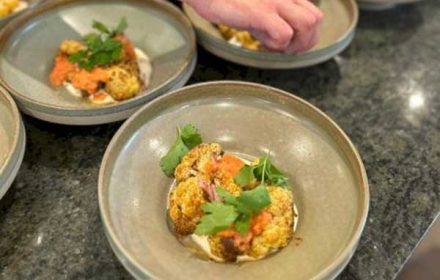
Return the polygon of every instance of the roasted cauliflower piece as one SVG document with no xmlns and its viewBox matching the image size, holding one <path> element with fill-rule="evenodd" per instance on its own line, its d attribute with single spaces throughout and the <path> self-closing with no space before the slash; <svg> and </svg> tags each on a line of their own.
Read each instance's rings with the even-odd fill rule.
<svg viewBox="0 0 440 280">
<path fill-rule="evenodd" d="M 16 9 L 20 3 L 19 0 L 1 0 L 0 3 L 0 17 L 2 17 L 8 15 L 14 11 L 14 9 Z"/>
<path fill-rule="evenodd" d="M 236 261 L 238 256 L 244 253 L 241 249 L 234 244 L 234 240 L 230 238 L 223 238 L 217 235 L 213 235 L 215 236 L 211 236 L 208 238 L 209 246 L 210 244 L 211 253 L 226 262 L 234 262 Z"/>
<path fill-rule="evenodd" d="M 241 192 L 241 187 L 235 183 L 234 179 L 231 175 L 226 172 L 219 170 L 215 173 L 214 177 L 214 181 L 215 185 L 226 190 L 235 196 L 239 196 Z"/>
<path fill-rule="evenodd" d="M 268 190 L 272 203 L 266 209 L 272 216 L 271 222 L 266 226 L 261 235 L 254 237 L 248 254 L 253 257 L 258 258 L 266 255 L 275 250 L 277 250 L 287 246 L 293 235 L 293 217 L 294 213 L 293 208 L 293 195 L 289 190 L 274 186 L 268 186 Z"/>
<path fill-rule="evenodd" d="M 169 215 L 175 226 L 176 233 L 180 235 L 187 235 L 193 233 L 203 213 L 201 207 L 206 201 L 204 197 L 204 193 L 202 189 L 199 185 L 199 179 L 195 177 L 191 177 L 186 180 L 179 183 L 173 190 L 170 196 L 169 205 Z"/>
<path fill-rule="evenodd" d="M 182 181 L 188 178 L 195 176 L 199 174 L 202 176 L 208 174 L 207 170 L 212 162 L 218 159 L 223 153 L 222 149 L 220 145 L 216 143 L 207 144 L 203 143 L 191 150 L 188 154 L 184 156 L 180 164 L 176 167 L 175 172 L 175 177 L 177 181 Z"/>
<path fill-rule="evenodd" d="M 85 49 L 85 47 L 81 42 L 74 40 L 65 40 L 61 43 L 60 48 L 60 52 L 64 54 L 69 55 L 76 53 L 84 49 Z"/>
<path fill-rule="evenodd" d="M 105 89 L 115 100 L 123 100 L 128 99 L 133 97 L 140 91 L 141 87 L 141 83 L 138 77 L 138 74 L 135 69 L 130 65 L 118 64 L 109 67 L 106 70 L 109 76 L 109 80 L 106 84 Z"/>
</svg>

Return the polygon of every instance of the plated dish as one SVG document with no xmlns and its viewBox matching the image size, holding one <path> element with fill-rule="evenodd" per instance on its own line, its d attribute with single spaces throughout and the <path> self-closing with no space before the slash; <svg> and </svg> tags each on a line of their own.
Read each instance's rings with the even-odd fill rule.
<svg viewBox="0 0 440 280">
<path fill-rule="evenodd" d="M 18 110 L 13 100 L 4 89 L 0 88 L 0 199 L 4 196 L 14 180 L 22 162 L 25 150 L 25 130 Z"/>
<path fill-rule="evenodd" d="M 147 102 L 168 91 L 183 86 L 190 77 L 195 66 L 196 56 L 195 35 L 190 23 L 183 13 L 173 5 L 165 1 L 144 0 L 117 0 L 111 1 L 89 0 L 61 0 L 57 1 L 46 1 L 34 7 L 13 21 L 0 31 L 0 84 L 10 92 L 23 112 L 46 121 L 74 125 L 87 125 L 107 123 L 125 119 Z M 102 41 L 119 41 L 105 33 L 106 29 L 113 31 L 117 28 L 121 17 L 126 19 L 127 27 L 124 31 L 123 54 L 133 48 L 136 55 L 127 60 L 116 60 L 106 64 L 109 50 L 99 50 L 94 57 L 95 48 L 91 46 L 96 42 L 86 42 L 86 36 L 92 32 Z M 59 53 L 68 67 L 77 66 L 81 75 L 75 78 L 63 76 L 52 85 L 50 77 L 55 65 L 55 58 Z M 96 82 L 87 83 L 92 79 L 87 71 L 80 71 L 89 59 L 104 60 L 99 68 L 107 73 Z M 70 52 L 69 48 L 79 48 L 86 47 L 74 61 L 64 59 L 69 56 L 61 47 Z M 111 43 L 104 48 L 118 49 L 118 44 Z M 86 89 L 81 91 L 76 90 L 73 84 Z M 120 76 L 126 77 L 122 79 L 109 80 Z M 93 21 L 99 23 L 93 28 Z M 131 42 L 132 48 L 127 47 Z M 85 58 L 80 56 L 87 53 Z"/>
<path fill-rule="evenodd" d="M 115 253 L 129 272 L 139 279 L 228 279 L 237 280 L 280 279 L 333 279 L 347 264 L 356 248 L 367 216 L 369 196 L 366 174 L 359 156 L 348 138 L 337 125 L 320 111 L 302 99 L 280 90 L 257 84 L 224 81 L 194 85 L 165 94 L 146 105 L 128 120 L 115 135 L 107 149 L 101 165 L 98 190 L 100 212 L 107 237 Z M 241 236 L 242 224 L 237 220 L 247 208 L 238 210 L 235 205 L 247 191 L 258 189 L 245 183 L 237 187 L 237 177 L 223 173 L 242 169 L 243 161 L 249 171 L 264 162 L 269 159 L 281 174 L 265 176 L 264 184 L 271 200 L 270 206 L 264 204 L 255 210 L 255 228 L 251 228 Z M 278 218 L 287 222 L 274 235 L 266 232 Z M 270 210 L 272 205 L 285 205 L 279 216 Z M 186 124 L 193 124 L 201 137 L 188 137 L 194 129 L 186 128 Z M 249 176 L 253 173 L 257 186 L 264 180 L 253 172 L 244 173 Z M 212 159 L 209 154 L 215 154 L 215 165 L 203 163 Z M 286 181 L 290 189 L 274 185 Z M 271 196 L 271 192 L 282 193 L 279 200 Z M 180 127 L 180 137 L 176 139 L 176 127 Z M 227 214 L 228 219 L 216 218 L 221 214 Z M 298 214 L 298 219 L 290 220 L 290 215 Z M 252 230 L 251 243 L 245 241 Z M 192 164 L 193 154 L 198 154 L 195 158 L 196 164 Z"/>
<path fill-rule="evenodd" d="M 234 262 L 255 261 L 277 252 L 288 245 L 292 239 L 297 217 L 295 210 L 292 191 L 289 185 L 289 178 L 274 165 L 268 156 L 254 159 L 250 162 L 235 155 L 226 153 L 219 143 L 203 143 L 202 138 L 197 129 L 191 125 L 187 125 L 179 130 L 176 142 L 160 162 L 163 172 L 169 176 L 174 176 L 175 180 L 168 198 L 168 213 L 173 226 L 173 230 L 181 242 L 200 257 L 218 262 Z"/>
<path fill-rule="evenodd" d="M 231 29 L 225 26 L 217 26 L 209 22 L 200 16 L 188 5 L 184 4 L 184 10 L 196 29 L 199 43 L 210 52 L 226 60 L 243 65 L 260 68 L 273 69 L 286 69 L 306 67 L 318 64 L 328 60 L 334 57 L 343 51 L 352 42 L 359 16 L 358 7 L 355 0 L 338 0 L 334 1 L 316 1 L 325 15 L 321 32 L 321 39 L 317 46 L 308 52 L 299 55 L 287 54 L 265 51 L 258 42 L 247 32 Z"/>
<path fill-rule="evenodd" d="M 50 81 L 53 86 L 58 87 L 64 86 L 67 91 L 74 96 L 81 98 L 86 98 L 92 103 L 98 105 L 106 105 L 132 98 L 148 87 L 152 70 L 151 62 L 147 54 L 140 49 L 136 48 L 124 32 L 128 27 L 127 19 L 123 18 L 114 30 L 97 21 L 93 21 L 93 28 L 98 32 L 86 34 L 82 41 L 76 40 L 63 40 L 55 58 L 55 63 L 50 75 Z"/>
</svg>

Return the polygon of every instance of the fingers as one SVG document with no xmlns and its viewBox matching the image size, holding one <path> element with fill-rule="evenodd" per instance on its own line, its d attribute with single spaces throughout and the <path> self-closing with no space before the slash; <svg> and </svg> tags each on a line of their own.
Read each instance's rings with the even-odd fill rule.
<svg viewBox="0 0 440 280">
<path fill-rule="evenodd" d="M 284 20 L 280 16 L 275 13 L 271 14 L 273 15 L 263 13 L 258 15 L 253 21 L 251 33 L 259 40 L 263 42 L 266 47 L 271 50 L 278 51 L 283 51 L 287 49 L 292 41 L 294 34 L 293 28 Z"/>
<path fill-rule="evenodd" d="M 290 52 L 302 52 L 310 47 L 310 43 L 312 39 L 313 35 L 315 22 L 315 18 L 308 10 L 303 7 L 299 5 L 285 2 L 287 3 L 279 7 L 278 11 L 280 15 L 295 31 L 295 35 L 290 45 L 286 50 Z"/>
</svg>

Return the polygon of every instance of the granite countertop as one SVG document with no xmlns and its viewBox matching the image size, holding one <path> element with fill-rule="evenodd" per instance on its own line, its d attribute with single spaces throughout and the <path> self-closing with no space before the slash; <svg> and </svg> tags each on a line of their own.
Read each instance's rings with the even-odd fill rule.
<svg viewBox="0 0 440 280">
<path fill-rule="evenodd" d="M 362 156 L 369 176 L 371 192 L 371 204 L 369 218 L 357 252 L 339 279 L 393 279 L 440 210 L 440 46 L 440 1 L 431 0 L 417 5 L 403 6 L 387 12 L 362 12 L 359 28 L 352 45 L 336 59 L 308 69 L 287 71 L 262 71 L 239 66 L 221 60 L 199 49 L 199 63 L 190 83 L 227 79 L 259 82 L 284 89 L 310 101 L 332 117 L 349 135 Z M 131 279 L 114 255 L 106 239 L 100 219 L 97 198 L 97 182 L 99 166 L 106 147 L 121 123 L 90 127 L 70 127 L 50 124 L 25 116 L 28 139 L 27 151 L 22 167 L 15 182 L 0 204 L 0 279 Z"/>
</svg>

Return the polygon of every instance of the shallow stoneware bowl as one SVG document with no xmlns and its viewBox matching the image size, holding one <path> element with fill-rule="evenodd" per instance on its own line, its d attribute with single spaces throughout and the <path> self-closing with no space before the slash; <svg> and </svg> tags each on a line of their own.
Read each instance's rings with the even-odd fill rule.
<svg viewBox="0 0 440 280">
<path fill-rule="evenodd" d="M 0 17 L 0 28 L 2 28 L 4 26 L 14 18 L 22 14 L 26 10 L 23 10 L 16 12 L 3 17 Z M 46 0 L 26 0 L 24 1 L 28 3 L 28 5 L 27 9 L 32 8 L 43 2 L 48 1 Z"/>
<path fill-rule="evenodd" d="M 106 234 L 116 254 L 126 268 L 138 279 L 228 279 L 232 280 L 285 279 L 332 279 L 345 267 L 355 250 L 367 217 L 369 194 L 366 172 L 355 148 L 343 131 L 329 118 L 315 107 L 301 99 L 283 91 L 257 84 L 234 82 L 214 82 L 187 87 L 167 94 L 149 103 L 127 121 L 116 134 L 106 152 L 101 166 L 98 191 L 100 211 Z M 179 243 L 167 225 L 166 200 L 172 180 L 164 175 L 159 166 L 160 159 L 175 141 L 176 127 L 191 123 L 198 128 L 205 142 L 219 142 L 226 151 L 252 157 L 259 157 L 269 153 L 276 164 L 290 176 L 299 215 L 299 222 L 296 234 L 304 240 L 298 245 L 290 244 L 280 252 L 266 259 L 241 265 L 229 264 L 220 264 L 199 259 Z"/>
<path fill-rule="evenodd" d="M 25 148 L 25 132 L 19 112 L 12 98 L 8 95 L 4 89 L 0 88 L 0 199 L 4 196 L 15 178 L 23 159 Z"/>
<path fill-rule="evenodd" d="M 81 125 L 106 123 L 126 118 L 148 101 L 170 90 L 181 86 L 186 83 L 193 71 L 196 59 L 195 34 L 188 19 L 173 5 L 162 0 L 61 0 L 57 1 L 48 1 L 30 10 L 7 25 L 0 34 L 0 82 L 13 96 L 22 110 L 28 114 L 47 121 L 65 124 Z M 49 75 L 60 43 L 66 39 L 78 39 L 91 32 L 93 19 L 114 27 L 122 17 L 126 17 L 129 24 L 126 33 L 131 40 L 151 58 L 153 70 L 150 87 L 132 99 L 108 106 L 95 106 L 84 99 L 75 97 L 67 93 L 65 89 L 52 87 L 49 82 Z"/>
<path fill-rule="evenodd" d="M 420 2 L 423 0 L 358 0 L 359 5 L 361 9 L 366 10 L 383 10 L 393 8 L 401 4 L 408 4 L 413 3 Z"/>
<path fill-rule="evenodd" d="M 358 7 L 355 0 L 332 0 L 330 1 L 320 1 L 319 7 L 323 11 L 325 15 L 322 26 L 320 42 L 311 50 L 303 54 L 288 54 L 264 51 L 253 51 L 234 46 L 227 42 L 222 36 L 215 26 L 200 16 L 188 5 L 184 5 L 184 10 L 193 24 L 196 30 L 199 43 L 208 51 L 226 60 L 248 66 L 269 69 L 282 69 L 308 67 L 329 60 L 346 49 L 353 39 L 359 16 Z"/>
</svg>

